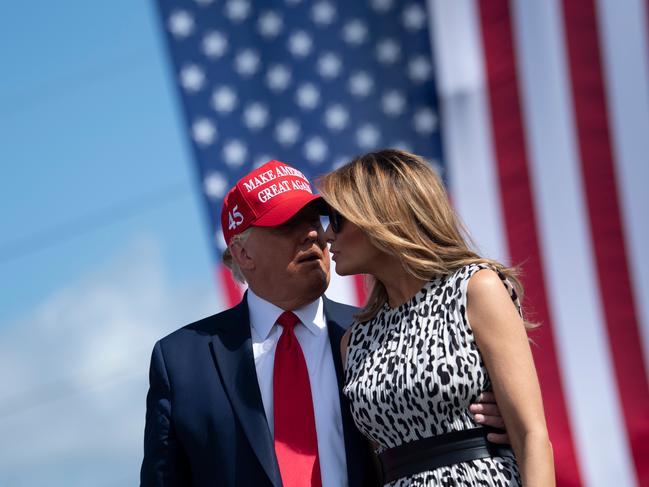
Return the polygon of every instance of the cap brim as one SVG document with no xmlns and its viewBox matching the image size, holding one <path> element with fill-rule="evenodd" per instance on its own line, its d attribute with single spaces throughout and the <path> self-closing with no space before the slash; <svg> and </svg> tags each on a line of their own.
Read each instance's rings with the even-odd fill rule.
<svg viewBox="0 0 649 487">
<path fill-rule="evenodd" d="M 281 225 L 287 222 L 306 206 L 315 201 L 320 201 L 323 203 L 320 212 L 326 214 L 324 201 L 320 195 L 316 195 L 300 191 L 301 194 L 285 199 L 269 210 L 254 222 L 253 226 L 271 227 Z"/>
</svg>

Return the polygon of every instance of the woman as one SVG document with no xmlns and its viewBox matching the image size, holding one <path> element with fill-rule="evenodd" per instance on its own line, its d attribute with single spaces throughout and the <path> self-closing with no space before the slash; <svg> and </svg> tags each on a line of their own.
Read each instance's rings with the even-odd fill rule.
<svg viewBox="0 0 649 487">
<path fill-rule="evenodd" d="M 553 455 L 546 428 L 540 391 L 527 336 L 519 302 L 522 289 L 513 270 L 470 251 L 438 176 L 421 157 L 398 150 L 386 150 L 361 156 L 315 183 L 332 210 L 326 234 L 339 275 L 370 274 L 374 282 L 367 304 L 344 337 L 341 346 L 346 379 L 345 389 L 356 425 L 375 445 L 380 460 L 386 485 L 467 486 L 480 485 L 503 486 L 519 485 L 548 487 L 554 485 Z M 515 455 L 486 441 L 486 429 L 478 425 L 466 408 L 485 390 L 494 390 Z"/>
</svg>

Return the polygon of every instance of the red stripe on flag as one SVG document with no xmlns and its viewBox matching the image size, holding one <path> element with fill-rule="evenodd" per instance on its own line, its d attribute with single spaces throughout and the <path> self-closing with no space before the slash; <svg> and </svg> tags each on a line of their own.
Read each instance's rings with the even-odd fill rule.
<svg viewBox="0 0 649 487">
<path fill-rule="evenodd" d="M 568 48 L 569 65 L 583 178 L 584 182 L 599 288 L 622 408 L 637 475 L 641 485 L 649 485 L 649 389 L 641 344 L 637 314 L 630 277 L 623 233 L 608 119 L 607 103 L 604 83 L 595 4 L 592 0 L 563 0 L 564 22 Z"/>
<path fill-rule="evenodd" d="M 243 294 L 243 288 L 234 280 L 230 271 L 225 265 L 217 264 L 217 278 L 221 285 L 222 292 L 225 296 L 227 307 L 233 307 L 241 301 Z"/>
<path fill-rule="evenodd" d="M 363 307 L 367 301 L 368 294 L 367 291 L 367 275 L 354 275 L 353 277 L 354 287 L 356 295 L 356 302 L 359 307 Z"/>
<path fill-rule="evenodd" d="M 576 456 L 557 357 L 546 291 L 543 263 L 540 251 L 537 225 L 532 196 L 525 137 L 519 99 L 517 68 L 513 44 L 509 4 L 507 0 L 494 0 L 487 2 L 479 2 L 481 26 L 490 105 L 491 120 L 502 206 L 511 260 L 516 264 L 524 264 L 524 279 L 527 303 L 533 310 L 533 318 L 543 324 L 534 334 L 534 340 L 538 346 L 533 350 L 543 394 L 549 432 L 553 446 L 558 485 L 565 486 L 576 486 L 582 484 Z"/>
</svg>

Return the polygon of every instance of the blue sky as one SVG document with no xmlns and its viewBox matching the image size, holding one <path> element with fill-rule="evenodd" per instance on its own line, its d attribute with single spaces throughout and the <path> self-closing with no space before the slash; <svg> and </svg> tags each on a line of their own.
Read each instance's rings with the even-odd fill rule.
<svg viewBox="0 0 649 487">
<path fill-rule="evenodd" d="M 216 311 L 219 307 L 207 224 L 185 134 L 154 1 L 146 0 L 114 0 L 110 2 L 71 0 L 4 3 L 0 10 L 4 28 L 0 30 L 0 293 L 0 447 L 0 485 L 135 485 L 140 461 L 148 357 L 155 339 L 179 326 Z"/>
</svg>

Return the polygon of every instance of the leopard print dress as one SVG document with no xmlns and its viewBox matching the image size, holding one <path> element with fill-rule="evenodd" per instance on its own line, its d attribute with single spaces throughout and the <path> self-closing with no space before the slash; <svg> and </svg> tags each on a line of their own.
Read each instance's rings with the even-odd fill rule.
<svg viewBox="0 0 649 487">
<path fill-rule="evenodd" d="M 410 301 L 393 309 L 387 305 L 370 321 L 353 323 L 347 352 L 344 393 L 349 398 L 354 421 L 361 432 L 379 445 L 378 452 L 409 442 L 450 432 L 479 427 L 473 420 L 468 408 L 483 391 L 490 389 L 490 380 L 476 344 L 466 313 L 466 298 L 469 279 L 476 271 L 489 266 L 482 264 L 472 264 L 461 268 L 452 275 L 430 280 Z M 522 486 L 517 465 L 513 456 L 486 458 L 452 465 L 401 478 L 387 485 L 391 487 L 418 486 Z M 520 305 L 514 289 L 504 275 L 500 276 L 520 313 Z"/>
</svg>

